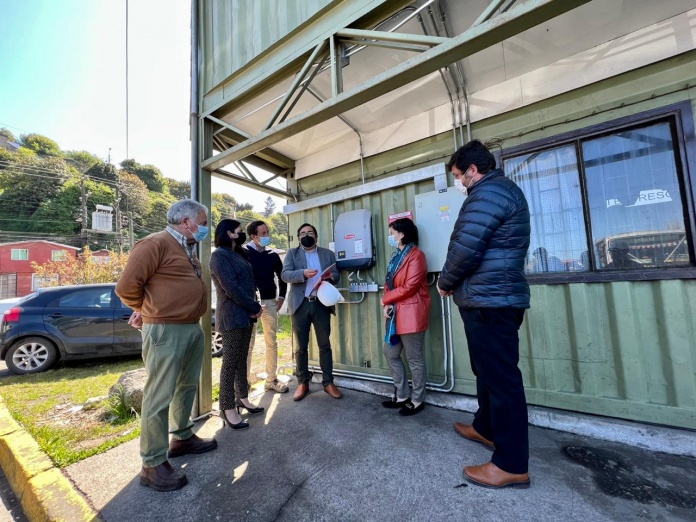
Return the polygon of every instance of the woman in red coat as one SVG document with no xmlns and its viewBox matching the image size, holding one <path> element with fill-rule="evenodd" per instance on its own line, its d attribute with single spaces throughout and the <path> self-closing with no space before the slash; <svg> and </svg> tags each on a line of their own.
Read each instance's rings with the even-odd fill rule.
<svg viewBox="0 0 696 522">
<path fill-rule="evenodd" d="M 384 295 L 382 299 L 386 321 L 386 331 L 384 353 L 391 370 L 396 388 L 394 398 L 382 403 L 385 408 L 398 408 L 401 415 L 414 415 L 424 408 L 426 382 L 426 370 L 424 352 L 424 337 L 429 325 L 430 305 L 431 301 L 427 281 L 427 265 L 425 255 L 418 247 L 418 229 L 411 219 L 404 218 L 394 221 L 389 228 L 389 244 L 396 249 L 389 262 Z M 402 351 L 404 351 L 411 371 L 413 384 L 413 394 L 409 398 L 409 387 L 405 368 L 401 358 Z"/>
</svg>

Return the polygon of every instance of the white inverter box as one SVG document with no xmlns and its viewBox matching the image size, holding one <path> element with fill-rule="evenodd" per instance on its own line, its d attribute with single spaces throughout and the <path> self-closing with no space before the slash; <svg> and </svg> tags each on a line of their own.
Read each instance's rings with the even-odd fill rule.
<svg viewBox="0 0 696 522">
<path fill-rule="evenodd" d="M 376 254 L 374 245 L 371 210 L 359 209 L 340 214 L 336 220 L 335 231 L 335 250 L 338 270 L 359 270 L 371 268 L 376 263 Z"/>
<path fill-rule="evenodd" d="M 426 256 L 428 272 L 441 272 L 445 262 L 449 241 L 457 218 L 465 197 L 452 186 L 445 189 L 415 195 L 415 220 L 419 233 L 419 247 Z"/>
</svg>

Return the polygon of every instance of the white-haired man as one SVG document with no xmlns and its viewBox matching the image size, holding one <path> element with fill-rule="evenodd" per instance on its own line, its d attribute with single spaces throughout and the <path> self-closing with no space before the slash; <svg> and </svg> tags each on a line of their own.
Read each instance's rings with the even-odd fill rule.
<svg viewBox="0 0 696 522">
<path fill-rule="evenodd" d="M 163 231 L 152 234 L 137 242 L 131 252 L 122 276 L 116 286 L 116 292 L 124 303 L 135 310 L 128 323 L 137 328 L 142 328 L 143 348 L 142 354 L 147 373 L 142 402 L 140 450 L 143 465 L 140 475 L 140 483 L 158 491 L 171 491 L 183 487 L 188 482 L 185 474 L 171 466 L 167 459 L 210 451 L 218 446 L 214 439 L 202 439 L 193 433 L 190 417 L 198 385 L 204 352 L 204 337 L 199 323 L 201 316 L 207 311 L 208 289 L 201 277 L 201 266 L 194 252 L 194 246 L 208 235 L 207 216 L 208 208 L 192 200 L 182 200 L 173 204 L 167 213 L 168 227 Z M 168 435 L 170 431 L 174 435 L 170 444 Z M 168 421 L 171 412 L 171 427 Z"/>
</svg>

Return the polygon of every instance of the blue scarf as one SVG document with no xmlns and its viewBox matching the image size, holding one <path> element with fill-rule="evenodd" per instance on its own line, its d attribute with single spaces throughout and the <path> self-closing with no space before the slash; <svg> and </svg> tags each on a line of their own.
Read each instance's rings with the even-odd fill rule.
<svg viewBox="0 0 696 522">
<path fill-rule="evenodd" d="M 395 275 L 401 266 L 402 262 L 413 247 L 415 246 L 414 243 L 410 243 L 400 250 L 396 249 L 392 255 L 388 265 L 386 280 L 386 285 L 390 290 L 394 290 L 394 279 Z M 394 304 L 392 308 L 393 312 L 390 318 L 386 319 L 386 326 L 385 343 L 389 343 L 390 345 L 394 346 L 400 343 L 400 338 L 396 332 L 396 307 Z"/>
</svg>

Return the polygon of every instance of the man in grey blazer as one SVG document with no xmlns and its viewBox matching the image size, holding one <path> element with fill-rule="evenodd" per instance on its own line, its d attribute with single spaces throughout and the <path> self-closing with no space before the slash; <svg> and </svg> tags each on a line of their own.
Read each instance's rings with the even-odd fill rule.
<svg viewBox="0 0 696 522">
<path fill-rule="evenodd" d="M 334 307 L 326 307 L 317 299 L 316 288 L 321 279 L 322 272 L 337 261 L 332 250 L 318 247 L 318 233 L 313 225 L 305 223 L 298 230 L 299 247 L 288 250 L 281 275 L 282 280 L 291 285 L 287 297 L 287 308 L 292 317 L 292 326 L 296 341 L 295 361 L 298 386 L 293 397 L 294 401 L 301 401 L 309 392 L 310 375 L 308 368 L 308 351 L 310 328 L 313 324 L 319 351 L 319 361 L 323 376 L 322 383 L 325 392 L 336 399 L 342 398 L 342 393 L 333 382 L 332 363 L 332 354 L 330 342 L 330 316 L 335 313 Z M 341 275 L 335 266 L 328 281 L 334 284 L 339 282 Z"/>
</svg>

